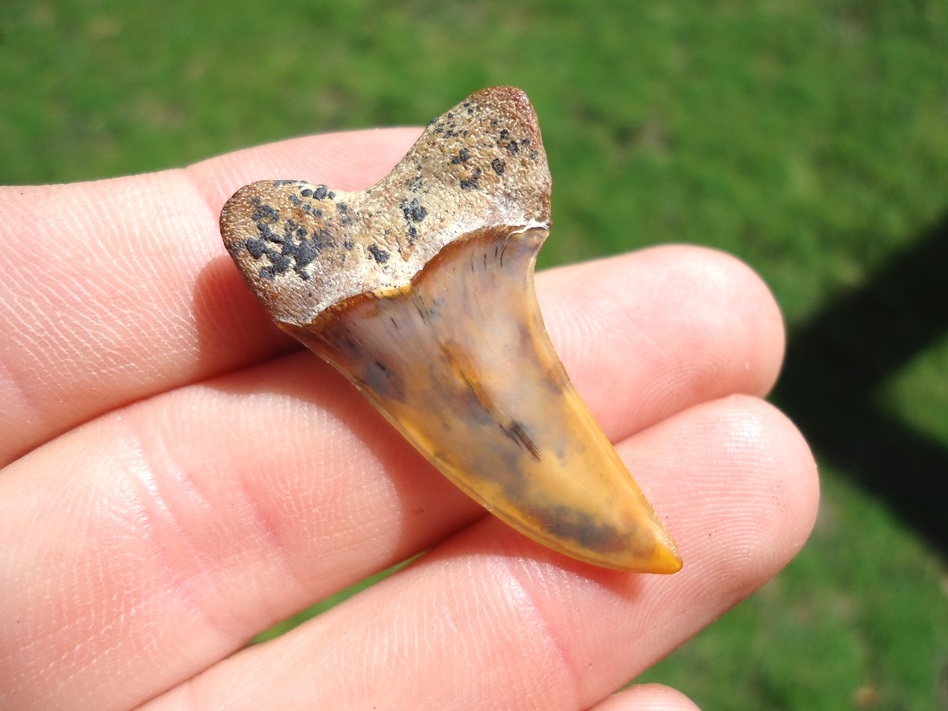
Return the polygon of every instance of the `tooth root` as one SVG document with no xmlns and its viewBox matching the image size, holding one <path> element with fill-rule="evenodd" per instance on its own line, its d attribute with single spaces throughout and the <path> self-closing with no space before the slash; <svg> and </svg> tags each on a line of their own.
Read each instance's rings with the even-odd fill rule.
<svg viewBox="0 0 948 711">
<path fill-rule="evenodd" d="M 353 297 L 305 327 L 290 332 L 344 373 L 408 440 L 449 479 L 505 522 L 542 544 L 580 560 L 615 569 L 667 573 L 681 568 L 677 550 L 615 451 L 578 396 L 555 353 L 543 325 L 532 284 L 535 256 L 547 233 L 539 228 L 515 233 L 490 228 L 444 250 L 421 271 L 409 289 L 383 297 Z"/>
<path fill-rule="evenodd" d="M 221 210 L 221 231 L 225 244 L 245 280 L 277 324 L 342 371 L 406 438 L 454 483 L 510 525 L 543 544 L 580 560 L 619 570 L 671 573 L 682 566 L 677 550 L 613 448 L 571 386 L 543 327 L 533 288 L 534 259 L 549 230 L 550 176 L 535 114 L 522 91 L 504 87 L 481 90 L 432 123 L 390 175 L 362 193 L 345 193 L 300 181 L 263 181 L 241 188 Z"/>
</svg>

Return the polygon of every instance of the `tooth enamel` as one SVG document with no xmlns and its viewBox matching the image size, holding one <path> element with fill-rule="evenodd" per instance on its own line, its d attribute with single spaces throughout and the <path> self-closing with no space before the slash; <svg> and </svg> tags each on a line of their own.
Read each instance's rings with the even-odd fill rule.
<svg viewBox="0 0 948 711">
<path fill-rule="evenodd" d="M 550 179 L 535 113 L 522 91 L 504 87 L 481 90 L 434 122 L 388 177 L 361 193 L 344 193 L 299 181 L 262 181 L 240 189 L 225 205 L 220 220 L 224 241 L 247 283 L 279 325 L 340 370 L 433 465 L 491 512 L 534 540 L 580 560 L 619 570 L 671 573 L 682 566 L 677 549 L 614 450 L 571 386 L 544 329 L 532 284 L 536 254 L 548 234 Z"/>
</svg>

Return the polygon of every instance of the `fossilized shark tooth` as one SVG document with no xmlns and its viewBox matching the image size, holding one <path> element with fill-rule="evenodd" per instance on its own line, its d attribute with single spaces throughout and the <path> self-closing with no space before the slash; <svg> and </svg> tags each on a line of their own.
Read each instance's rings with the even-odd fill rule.
<svg viewBox="0 0 948 711">
<path fill-rule="evenodd" d="M 225 204 L 220 219 L 224 242 L 245 280 L 278 325 L 342 372 L 405 437 L 451 481 L 501 519 L 538 542 L 580 560 L 618 570 L 671 573 L 682 566 L 677 549 L 623 463 L 572 387 L 545 331 L 534 292 L 533 278 L 536 255 L 548 234 L 551 181 L 535 113 L 523 91 L 507 87 L 481 90 L 430 124 L 415 145 L 386 178 L 361 193 L 346 193 L 301 181 L 262 181 L 242 188 Z"/>
</svg>

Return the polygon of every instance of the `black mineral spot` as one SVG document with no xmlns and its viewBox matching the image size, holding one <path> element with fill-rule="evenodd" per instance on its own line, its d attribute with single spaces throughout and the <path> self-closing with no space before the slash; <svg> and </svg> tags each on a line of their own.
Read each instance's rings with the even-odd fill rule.
<svg viewBox="0 0 948 711">
<path fill-rule="evenodd" d="M 320 201 L 325 199 L 329 193 L 328 189 L 324 186 L 318 186 L 313 194 L 316 199 Z"/>
<path fill-rule="evenodd" d="M 328 193 L 328 197 L 330 200 L 334 200 L 336 196 L 334 192 L 333 191 L 329 191 Z"/>
<path fill-rule="evenodd" d="M 528 451 L 535 461 L 540 461 L 541 458 L 538 449 L 522 423 L 516 421 L 512 421 L 509 426 L 500 425 L 502 431 L 518 445 Z"/>
<path fill-rule="evenodd" d="M 516 141 L 510 141 L 507 146 L 507 151 L 513 156 L 518 155 L 519 151 L 519 147 Z"/>
<path fill-rule="evenodd" d="M 273 270 L 277 273 L 282 273 L 288 270 L 290 266 L 290 259 L 282 254 L 271 251 L 268 255 L 270 259 Z"/>
<path fill-rule="evenodd" d="M 470 151 L 466 148 L 462 148 L 456 156 L 452 157 L 451 164 L 456 165 L 466 162 L 470 159 Z"/>
<path fill-rule="evenodd" d="M 315 258 L 318 250 L 314 241 L 310 240 L 306 240 L 298 244 L 295 249 L 293 255 L 295 259 L 297 271 L 311 263 Z"/>
<path fill-rule="evenodd" d="M 254 259 L 260 259 L 267 251 L 266 243 L 263 240 L 253 238 L 246 240 L 245 245 L 247 250 Z"/>
<path fill-rule="evenodd" d="M 313 192 L 310 188 L 305 188 L 300 191 L 300 192 L 302 196 L 309 198 L 313 196 Z"/>
<path fill-rule="evenodd" d="M 334 246 L 335 242 L 334 238 L 331 232 L 324 229 L 317 232 L 313 235 L 312 243 L 316 251 L 321 251 L 326 248 Z"/>
<path fill-rule="evenodd" d="M 421 205 L 417 198 L 413 198 L 411 201 L 403 200 L 400 205 L 400 207 L 406 220 L 410 222 L 422 222 L 427 216 L 427 209 Z"/>
<path fill-rule="evenodd" d="M 498 176 L 502 175 L 505 171 L 505 162 L 498 158 L 494 158 L 491 163 L 491 167 Z"/>
<path fill-rule="evenodd" d="M 479 189 L 479 178 L 482 172 L 478 167 L 470 178 L 462 179 L 460 182 L 460 188 L 464 190 Z"/>
<path fill-rule="evenodd" d="M 280 238 L 272 232 L 270 226 L 267 222 L 260 220 L 255 225 L 262 239 L 269 242 L 279 242 Z"/>
<path fill-rule="evenodd" d="M 279 220 L 279 211 L 270 205 L 264 204 L 257 204 L 253 214 L 250 219 L 255 222 L 262 222 L 273 223 Z"/>
<path fill-rule="evenodd" d="M 382 264 L 386 263 L 390 259 L 390 254 L 376 245 L 373 244 L 368 247 L 369 252 L 370 252 L 377 263 Z"/>
</svg>

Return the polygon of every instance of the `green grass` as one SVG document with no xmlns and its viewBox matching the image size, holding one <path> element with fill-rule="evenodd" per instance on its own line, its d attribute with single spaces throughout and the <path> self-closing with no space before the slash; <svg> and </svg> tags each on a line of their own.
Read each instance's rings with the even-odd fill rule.
<svg viewBox="0 0 948 711">
<path fill-rule="evenodd" d="M 940 341 L 921 353 L 901 371 L 888 381 L 874 393 L 878 406 L 898 416 L 903 422 L 937 440 L 948 449 L 948 379 L 944 365 L 948 362 L 948 333 Z"/>
<path fill-rule="evenodd" d="M 948 502 L 900 491 L 903 461 L 929 479 L 946 480 L 948 456 L 948 291 L 898 313 L 899 295 L 881 300 L 896 309 L 889 325 L 918 321 L 918 342 L 865 381 L 847 379 L 863 358 L 889 351 L 885 330 L 873 332 L 873 313 L 863 311 L 862 345 L 843 354 L 855 368 L 833 362 L 847 342 L 849 321 L 834 322 L 795 352 L 793 334 L 807 334 L 835 304 L 872 291 L 891 260 L 919 249 L 927 233 L 944 245 L 948 231 L 948 2 L 879 0 L 619 3 L 597 0 L 459 3 L 369 0 L 330 3 L 166 0 L 162 2 L 5 0 L 0 12 L 0 183 L 24 183 L 80 180 L 177 166 L 236 148 L 311 132 L 392 124 L 421 124 L 478 87 L 505 82 L 526 88 L 539 111 L 554 178 L 554 232 L 541 258 L 546 266 L 673 240 L 711 245 L 741 256 L 768 279 L 792 327 L 788 378 L 775 397 L 814 438 L 825 482 L 821 519 L 811 543 L 779 578 L 646 675 L 679 686 L 706 708 L 842 709 L 948 709 L 948 607 L 944 558 L 947 525 L 924 512 Z M 837 406 L 820 390 L 823 379 L 860 404 L 842 412 L 858 424 L 833 428 Z M 863 424 L 903 433 L 891 439 L 857 431 Z M 884 457 L 859 456 L 880 440 Z M 904 277 L 895 290 L 915 287 Z M 826 343 L 837 332 L 842 344 Z"/>
</svg>

